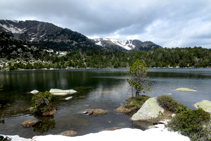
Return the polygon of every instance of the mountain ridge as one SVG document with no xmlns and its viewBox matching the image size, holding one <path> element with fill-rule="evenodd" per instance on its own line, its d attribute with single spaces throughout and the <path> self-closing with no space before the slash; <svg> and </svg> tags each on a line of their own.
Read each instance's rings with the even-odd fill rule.
<svg viewBox="0 0 211 141">
<path fill-rule="evenodd" d="M 55 25 L 51 23 L 36 21 L 27 20 L 25 21 L 18 21 L 4 20 L 0 20 L 0 32 L 6 32 L 7 34 L 11 34 L 14 38 L 15 39 L 23 41 L 27 43 L 31 43 L 35 44 L 44 48 L 48 48 L 60 50 L 78 49 L 81 48 L 97 48 L 95 44 L 89 39 L 85 36 L 80 33 L 71 30 L 66 28 L 62 28 Z"/>
<path fill-rule="evenodd" d="M 46 49 L 54 49 L 62 51 L 66 51 L 74 49 L 103 49 L 115 51 L 125 51 L 123 52 L 142 50 L 148 50 L 156 48 L 160 48 L 162 47 L 150 41 L 147 41 L 143 42 L 139 40 L 117 40 L 105 38 L 94 39 L 90 39 L 84 35 L 75 31 L 70 30 L 72 29 L 64 28 L 60 27 L 51 23 L 39 21 L 31 20 L 21 21 L 13 20 L 0 20 L 0 32 L 4 32 L 11 35 L 14 39 L 22 41 L 26 43 L 32 44 L 41 48 Z"/>
</svg>

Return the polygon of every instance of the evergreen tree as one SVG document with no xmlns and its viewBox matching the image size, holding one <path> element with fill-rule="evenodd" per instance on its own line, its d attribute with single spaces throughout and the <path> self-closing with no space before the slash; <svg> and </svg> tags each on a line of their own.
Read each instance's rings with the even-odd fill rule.
<svg viewBox="0 0 211 141">
<path fill-rule="evenodd" d="M 133 93 L 135 90 L 135 97 L 139 97 L 139 95 L 142 91 L 144 94 L 144 90 L 146 87 L 148 91 L 150 89 L 149 86 L 146 85 L 146 80 L 145 80 L 147 76 L 147 67 L 145 67 L 144 62 L 143 64 L 140 60 L 136 60 L 133 64 L 134 65 L 130 66 L 130 71 L 129 69 L 128 73 L 131 78 L 129 79 L 127 79 L 127 81 L 129 84 L 131 88 L 132 93 L 132 97 L 133 97 Z"/>
</svg>

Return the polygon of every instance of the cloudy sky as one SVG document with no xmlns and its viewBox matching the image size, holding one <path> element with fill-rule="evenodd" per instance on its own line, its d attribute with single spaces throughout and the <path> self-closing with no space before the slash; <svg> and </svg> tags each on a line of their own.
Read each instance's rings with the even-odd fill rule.
<svg viewBox="0 0 211 141">
<path fill-rule="evenodd" d="M 59 26 L 79 32 L 89 37 L 96 37 L 120 39 L 120 40 L 127 39 L 138 39 L 142 41 L 151 41 L 164 47 L 189 47 L 200 46 L 208 48 L 211 48 L 211 0 L 0 0 L 0 19 L 19 20 L 36 20 L 50 22 Z"/>
</svg>

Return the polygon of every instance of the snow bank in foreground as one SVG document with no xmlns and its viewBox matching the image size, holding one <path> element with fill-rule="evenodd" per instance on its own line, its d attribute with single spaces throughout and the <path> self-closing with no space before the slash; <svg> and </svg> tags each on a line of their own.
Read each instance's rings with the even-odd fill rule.
<svg viewBox="0 0 211 141">
<path fill-rule="evenodd" d="M 89 140 L 94 141 L 105 140 L 109 141 L 110 140 L 118 140 L 122 141 L 137 140 L 156 141 L 190 141 L 190 139 L 188 137 L 181 135 L 176 132 L 171 132 L 166 129 L 163 128 L 162 125 L 158 125 L 160 126 L 159 128 L 155 128 L 144 131 L 143 131 L 139 129 L 134 129 L 128 128 L 120 129 L 112 131 L 104 131 L 97 133 L 93 133 L 81 136 L 72 137 L 68 137 L 60 135 L 55 135 L 37 136 L 33 137 L 32 141 L 48 141 L 46 140 L 55 141 L 59 141 L 57 140 L 66 141 L 82 141 Z"/>
</svg>

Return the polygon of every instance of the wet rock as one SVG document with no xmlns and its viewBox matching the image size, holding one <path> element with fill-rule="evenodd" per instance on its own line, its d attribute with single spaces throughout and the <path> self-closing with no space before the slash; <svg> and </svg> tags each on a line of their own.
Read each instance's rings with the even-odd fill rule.
<svg viewBox="0 0 211 141">
<path fill-rule="evenodd" d="M 37 90 L 33 90 L 29 93 L 34 94 L 36 94 L 40 92 Z"/>
<path fill-rule="evenodd" d="M 151 120 L 152 118 L 156 118 L 162 113 L 164 113 L 164 109 L 160 106 L 159 105 L 157 102 L 157 99 L 155 98 L 149 98 L 138 111 L 138 112 L 133 115 L 131 119 L 131 120 L 135 121 L 140 120 Z"/>
<path fill-rule="evenodd" d="M 132 109 L 125 108 L 124 106 L 121 106 L 116 109 L 115 110 L 116 112 L 123 113 L 128 113 L 132 112 Z"/>
<path fill-rule="evenodd" d="M 107 110 L 99 109 L 88 109 L 85 113 L 85 114 L 90 115 L 103 115 L 108 113 L 108 111 Z"/>
<path fill-rule="evenodd" d="M 24 127 L 30 127 L 34 125 L 39 121 L 36 120 L 28 120 L 23 122 L 20 124 Z"/>
<path fill-rule="evenodd" d="M 202 101 L 194 104 L 194 105 L 196 108 L 200 107 L 201 108 L 205 111 L 211 113 L 211 101 L 205 100 Z"/>
<path fill-rule="evenodd" d="M 132 126 L 136 128 L 138 128 L 144 130 L 148 129 L 153 126 L 153 123 L 152 122 L 144 121 L 133 121 Z"/>
<path fill-rule="evenodd" d="M 52 115 L 56 114 L 56 108 L 54 108 L 50 111 L 48 111 L 41 114 L 44 116 L 54 116 Z"/>
<path fill-rule="evenodd" d="M 34 107 L 30 107 L 26 109 L 26 111 L 31 112 L 33 111 Z"/>
<path fill-rule="evenodd" d="M 69 131 L 65 131 L 59 134 L 59 135 L 68 136 L 74 136 L 78 133 L 72 130 L 67 130 Z"/>
<path fill-rule="evenodd" d="M 122 129 L 119 127 L 114 127 L 110 128 L 107 128 L 102 131 L 108 131 L 106 130 L 111 131 L 119 129 Z"/>
<path fill-rule="evenodd" d="M 0 135 L 0 141 L 10 141 L 13 140 L 9 137 L 4 135 Z"/>
</svg>

